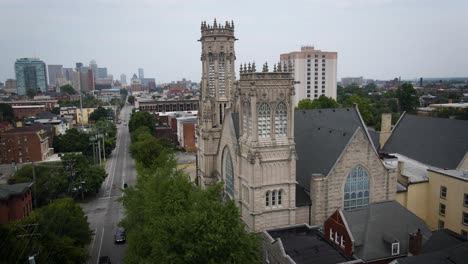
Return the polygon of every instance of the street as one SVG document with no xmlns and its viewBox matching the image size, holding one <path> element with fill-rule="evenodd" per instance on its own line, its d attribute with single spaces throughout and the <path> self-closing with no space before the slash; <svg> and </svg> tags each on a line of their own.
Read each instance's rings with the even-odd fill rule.
<svg viewBox="0 0 468 264">
<path fill-rule="evenodd" d="M 122 123 L 117 125 L 117 134 L 116 147 L 110 156 L 107 158 L 106 169 L 108 176 L 103 183 L 97 197 L 86 203 L 81 204 L 90 224 L 90 228 L 94 231 L 95 234 L 91 243 L 89 246 L 89 250 L 91 257 L 88 263 L 90 264 L 99 263 L 99 256 L 109 256 L 112 263 L 123 263 L 123 258 L 126 248 L 126 244 L 114 244 L 114 236 L 118 223 L 123 217 L 123 205 L 116 200 L 122 195 L 123 184 L 126 183 L 130 186 L 134 184 L 136 180 L 136 173 L 135 164 L 129 153 L 130 140 L 130 136 L 127 125 L 131 114 L 131 107 L 127 105 L 121 110 L 120 119 Z"/>
</svg>

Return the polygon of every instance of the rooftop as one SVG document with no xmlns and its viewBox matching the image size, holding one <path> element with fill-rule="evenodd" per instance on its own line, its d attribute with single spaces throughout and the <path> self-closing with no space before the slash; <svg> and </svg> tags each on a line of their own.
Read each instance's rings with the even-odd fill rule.
<svg viewBox="0 0 468 264">
<path fill-rule="evenodd" d="M 299 225 L 301 226 L 287 227 L 289 228 L 276 229 L 265 231 L 274 241 L 273 243 L 280 240 L 286 254 L 290 256 L 296 264 L 332 264 L 344 262 L 351 260 L 327 241 L 323 236 L 317 227 L 310 227 L 306 225 Z"/>
<path fill-rule="evenodd" d="M 468 170 L 447 170 L 435 168 L 433 168 L 428 170 L 433 171 L 447 176 L 459 179 L 464 181 L 468 181 Z"/>
<path fill-rule="evenodd" d="M 28 183 L 8 184 L 1 184 L 0 187 L 0 199 L 3 200 L 9 199 L 10 196 L 21 194 L 33 185 L 33 182 L 28 182 Z"/>
</svg>

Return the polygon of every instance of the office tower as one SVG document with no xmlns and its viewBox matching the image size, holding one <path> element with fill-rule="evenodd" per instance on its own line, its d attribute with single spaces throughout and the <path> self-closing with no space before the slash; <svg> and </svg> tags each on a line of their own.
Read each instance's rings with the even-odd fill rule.
<svg viewBox="0 0 468 264">
<path fill-rule="evenodd" d="M 15 65 L 15 72 L 17 83 L 17 95 L 26 95 L 28 91 L 32 91 L 34 95 L 39 92 L 44 93 L 47 91 L 47 83 L 46 64 L 39 59 L 35 58 L 22 58 L 16 60 Z"/>
<path fill-rule="evenodd" d="M 58 79 L 63 78 L 63 66 L 61 65 L 49 65 L 46 67 L 48 67 L 49 85 L 54 86 L 56 86 L 58 82 L 57 78 Z"/>
<path fill-rule="evenodd" d="M 294 80 L 300 82 L 295 84 L 295 95 L 294 106 L 297 106 L 298 102 L 303 99 L 316 99 L 322 95 L 336 99 L 337 85 L 336 81 L 337 77 L 337 52 L 329 52 L 317 50 L 312 46 L 303 46 L 300 51 L 291 52 L 279 55 L 282 65 L 293 65 Z"/>
<path fill-rule="evenodd" d="M 83 63 L 79 62 L 77 62 L 76 65 L 76 69 L 79 71 L 81 71 L 82 66 L 83 68 Z"/>
<path fill-rule="evenodd" d="M 97 78 L 102 79 L 107 78 L 108 76 L 107 68 L 97 68 Z"/>
<path fill-rule="evenodd" d="M 120 78 L 120 82 L 122 85 L 126 85 L 127 83 L 126 79 L 126 75 L 125 74 L 121 74 Z"/>
<path fill-rule="evenodd" d="M 143 68 L 139 68 L 138 71 L 138 77 L 141 81 L 144 77 L 144 69 Z"/>
<path fill-rule="evenodd" d="M 66 81 L 68 81 L 72 82 L 73 80 L 73 69 L 71 68 L 63 68 L 62 73 L 63 71 L 63 77 L 64 77 Z"/>
<path fill-rule="evenodd" d="M 98 66 L 95 60 L 91 60 L 89 64 L 89 68 L 93 71 L 93 76 L 95 80 L 97 78 L 98 70 Z"/>
</svg>

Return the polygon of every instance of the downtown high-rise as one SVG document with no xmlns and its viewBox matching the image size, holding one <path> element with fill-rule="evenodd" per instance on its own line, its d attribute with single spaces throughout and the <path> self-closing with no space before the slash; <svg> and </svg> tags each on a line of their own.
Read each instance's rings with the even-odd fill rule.
<svg viewBox="0 0 468 264">
<path fill-rule="evenodd" d="M 316 99 L 323 95 L 332 98 L 336 100 L 337 94 L 337 52 L 330 52 L 318 50 L 311 46 L 303 46 L 300 51 L 291 52 L 279 55 L 282 65 L 291 65 L 293 68 L 294 80 L 299 82 L 295 84 L 295 92 L 294 105 L 297 106 L 298 102 L 303 99 Z"/>
<path fill-rule="evenodd" d="M 28 90 L 33 94 L 39 93 L 46 93 L 47 89 L 47 79 L 46 64 L 39 59 L 35 58 L 22 58 L 16 60 L 15 65 L 15 73 L 17 85 L 17 95 L 26 95 Z"/>
</svg>

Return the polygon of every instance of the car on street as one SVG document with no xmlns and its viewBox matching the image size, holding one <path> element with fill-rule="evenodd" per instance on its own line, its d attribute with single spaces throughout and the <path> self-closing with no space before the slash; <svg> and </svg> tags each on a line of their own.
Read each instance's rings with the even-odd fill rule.
<svg viewBox="0 0 468 264">
<path fill-rule="evenodd" d="M 110 257 L 108 256 L 101 256 L 99 259 L 99 264 L 111 264 Z"/>
<path fill-rule="evenodd" d="M 118 227 L 115 233 L 114 238 L 114 242 L 115 244 L 124 243 L 126 242 L 126 238 L 125 229 L 121 227 Z"/>
</svg>

